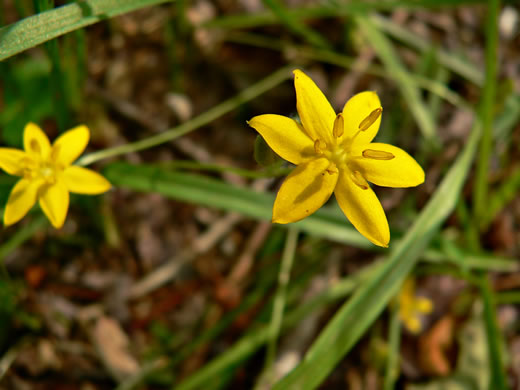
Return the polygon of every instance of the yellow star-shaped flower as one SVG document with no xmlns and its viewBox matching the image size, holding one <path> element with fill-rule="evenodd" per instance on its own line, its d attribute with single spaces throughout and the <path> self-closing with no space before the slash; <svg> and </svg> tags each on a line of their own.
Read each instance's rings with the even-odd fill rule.
<svg viewBox="0 0 520 390">
<path fill-rule="evenodd" d="M 402 322 L 411 333 L 419 333 L 421 330 L 421 317 L 425 314 L 430 314 L 433 310 L 433 304 L 430 299 L 423 297 L 419 297 L 415 295 L 415 279 L 411 278 L 406 279 L 401 288 L 398 299 L 399 303 L 399 316 Z"/>
<path fill-rule="evenodd" d="M 333 192 L 343 212 L 360 233 L 376 245 L 387 247 L 390 239 L 389 227 L 383 208 L 367 181 L 380 186 L 395 187 L 407 187 L 416 186 L 424 182 L 424 172 L 415 160 L 402 149 L 384 143 L 371 143 L 380 127 L 382 108 L 376 92 L 362 92 L 348 100 L 341 114 L 336 114 L 324 95 L 311 79 L 300 70 L 294 70 L 297 107 L 301 123 L 284 116 L 269 114 L 254 117 L 247 123 L 259 132 L 268 144 L 277 154 L 298 167 L 286 179 L 278 192 L 273 209 L 273 222 L 285 224 L 298 221 L 312 214 L 326 202 Z"/>
<path fill-rule="evenodd" d="M 38 200 L 42 209 L 55 228 L 61 228 L 65 220 L 69 205 L 69 192 L 84 194 L 98 194 L 108 191 L 112 185 L 101 175 L 91 170 L 77 166 L 72 165 L 89 143 L 90 133 L 87 127 L 83 125 L 74 128 L 59 136 L 52 146 L 44 132 L 35 123 L 28 123 L 24 130 L 24 151 L 11 148 L 0 148 L 0 168 L 9 174 L 23 177 L 15 185 L 10 194 L 4 213 L 4 225 L 9 226 L 22 219 Z"/>
</svg>

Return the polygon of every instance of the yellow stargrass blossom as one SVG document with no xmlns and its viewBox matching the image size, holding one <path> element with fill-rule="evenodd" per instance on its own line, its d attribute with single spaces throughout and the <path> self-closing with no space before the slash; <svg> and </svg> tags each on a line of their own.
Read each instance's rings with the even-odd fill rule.
<svg viewBox="0 0 520 390">
<path fill-rule="evenodd" d="M 299 70 L 294 70 L 297 107 L 301 123 L 287 117 L 271 114 L 256 116 L 247 123 L 258 131 L 272 149 L 283 158 L 297 166 L 284 182 L 277 195 L 273 208 L 273 222 L 284 224 L 298 221 L 312 214 L 324 204 L 334 192 L 342 211 L 359 232 L 376 245 L 387 247 L 390 239 L 388 223 L 383 208 L 367 181 L 380 186 L 395 187 L 407 187 L 416 186 L 424 182 L 424 172 L 415 160 L 403 150 L 391 145 L 371 142 L 378 132 L 381 120 L 382 108 L 376 92 L 362 92 L 348 100 L 341 113 L 337 114 L 321 91 L 307 75 Z"/>
<path fill-rule="evenodd" d="M 406 279 L 401 288 L 398 299 L 399 303 L 399 315 L 402 322 L 411 333 L 419 333 L 421 330 L 421 318 L 423 315 L 431 313 L 433 309 L 433 304 L 430 299 L 416 296 L 415 289 L 415 280 L 411 278 Z"/>
<path fill-rule="evenodd" d="M 52 145 L 43 131 L 35 123 L 28 123 L 25 127 L 23 136 L 24 150 L 9 148 L 0 148 L 0 169 L 11 175 L 21 176 L 20 180 L 16 183 L 11 192 L 4 213 L 3 219 L 5 227 L 11 225 L 22 219 L 38 200 L 41 208 L 55 228 L 61 228 L 65 220 L 69 205 L 69 192 L 83 194 L 100 194 L 109 190 L 112 186 L 103 176 L 89 169 L 83 168 L 72 164 L 85 149 L 89 141 L 90 133 L 87 127 L 83 125 L 74 128 L 60 135 Z"/>
</svg>

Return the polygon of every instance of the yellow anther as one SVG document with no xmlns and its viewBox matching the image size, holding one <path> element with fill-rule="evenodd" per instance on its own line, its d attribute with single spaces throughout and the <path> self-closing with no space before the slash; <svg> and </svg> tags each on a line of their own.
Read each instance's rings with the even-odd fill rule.
<svg viewBox="0 0 520 390">
<path fill-rule="evenodd" d="M 332 162 L 326 170 L 330 175 L 339 173 L 337 166 L 333 163 Z"/>
<path fill-rule="evenodd" d="M 342 114 L 341 113 L 337 115 L 334 122 L 333 131 L 333 136 L 336 138 L 338 138 L 342 136 L 344 132 L 344 119 Z"/>
<path fill-rule="evenodd" d="M 359 171 L 353 171 L 350 176 L 353 182 L 359 187 L 364 190 L 367 190 L 369 187 L 368 183 Z"/>
<path fill-rule="evenodd" d="M 381 107 L 374 110 L 364 119 L 363 119 L 359 125 L 359 129 L 362 131 L 365 131 L 378 119 L 382 112 L 382 108 Z"/>
<path fill-rule="evenodd" d="M 321 154 L 323 153 L 322 149 L 326 148 L 326 144 L 318 139 L 316 139 L 314 143 L 314 149 L 316 154 Z"/>
<path fill-rule="evenodd" d="M 396 157 L 392 154 L 393 153 L 383 151 L 370 149 L 367 149 L 362 152 L 362 156 L 366 158 L 378 160 L 390 160 Z"/>
</svg>

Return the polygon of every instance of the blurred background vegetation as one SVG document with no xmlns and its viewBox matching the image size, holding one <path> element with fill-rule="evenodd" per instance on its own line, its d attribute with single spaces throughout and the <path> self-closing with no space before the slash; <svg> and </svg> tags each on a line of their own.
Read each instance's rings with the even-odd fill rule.
<svg viewBox="0 0 520 390">
<path fill-rule="evenodd" d="M 116 187 L 106 196 L 72 198 L 67 222 L 60 231 L 53 230 L 37 208 L 15 226 L 0 231 L 0 389 L 308 389 L 512 389 L 520 387 L 520 197 L 520 8 L 517 1 L 443 0 L 329 1 L 295 0 L 84 0 L 78 1 L 0 0 L 0 139 L 2 146 L 21 147 L 24 124 L 38 122 L 52 140 L 67 129 L 84 122 L 93 133 L 88 152 L 79 162 L 103 173 Z M 297 117 L 291 70 L 298 68 L 312 76 L 338 113 L 351 95 L 364 90 L 378 91 L 385 112 L 377 140 L 397 145 L 412 154 L 426 171 L 426 183 L 414 189 L 374 188 L 386 210 L 392 234 L 389 250 L 375 247 L 353 229 L 333 200 L 314 215 L 288 227 L 269 223 L 276 189 L 292 167 L 276 158 L 245 121 L 264 112 Z M 401 323 L 399 291 L 404 280 L 415 280 L 416 294 L 433 302 L 433 312 L 420 316 L 421 330 L 413 333 Z M 0 174 L 0 211 L 16 178 Z"/>
</svg>

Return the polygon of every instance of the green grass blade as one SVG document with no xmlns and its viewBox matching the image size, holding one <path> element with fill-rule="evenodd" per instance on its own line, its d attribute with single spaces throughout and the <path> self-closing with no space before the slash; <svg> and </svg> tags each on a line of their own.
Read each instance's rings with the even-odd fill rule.
<svg viewBox="0 0 520 390">
<path fill-rule="evenodd" d="M 357 290 L 353 297 L 342 306 L 311 347 L 303 362 L 281 381 L 275 385 L 274 389 L 315 389 L 330 373 L 345 354 L 349 352 L 379 315 L 396 293 L 439 227 L 455 208 L 457 200 L 475 155 L 481 127 L 477 124 L 474 128 L 463 150 L 412 227 L 399 243 L 393 246 L 393 250 L 381 268 Z"/>
<path fill-rule="evenodd" d="M 136 165 L 120 162 L 108 164 L 104 171 L 105 176 L 116 186 L 144 192 L 157 192 L 167 197 L 204 206 L 237 212 L 254 219 L 270 221 L 275 194 L 269 193 L 261 193 L 245 188 L 238 188 L 209 177 L 170 170 L 160 166 Z M 358 233 L 347 221 L 345 217 L 337 207 L 323 207 L 314 214 L 295 224 L 296 228 L 314 236 L 364 249 L 379 250 Z M 501 272 L 510 272 L 518 270 L 518 264 L 514 259 L 500 258 L 493 255 L 482 253 L 476 254 L 450 246 L 451 250 L 447 250 L 445 244 L 441 249 L 430 248 L 421 255 L 424 260 L 433 263 L 442 263 L 448 261 L 460 267 L 471 269 L 490 270 Z"/>
<path fill-rule="evenodd" d="M 298 8 L 286 10 L 291 16 L 302 21 L 306 19 L 315 19 L 337 17 L 342 17 L 372 11 L 390 11 L 398 8 L 417 9 L 428 8 L 451 7 L 474 4 L 483 4 L 485 0 L 403 0 L 381 1 L 377 2 L 373 1 L 369 2 L 365 0 L 358 0 L 354 1 L 350 1 L 342 6 L 334 6 L 324 5 Z M 259 12 L 226 16 L 209 21 L 204 24 L 204 27 L 229 29 L 252 28 L 268 25 L 279 24 L 281 20 L 271 11 Z"/>
<path fill-rule="evenodd" d="M 485 215 L 487 207 L 488 194 L 489 169 L 493 143 L 492 133 L 494 114 L 494 104 L 496 97 L 496 85 L 498 54 L 498 32 L 499 0 L 490 0 L 487 11 L 486 37 L 485 60 L 486 67 L 485 76 L 485 82 L 480 103 L 481 103 L 479 112 L 483 128 L 482 138 L 480 143 L 479 158 L 476 163 L 475 182 L 473 190 L 473 216 L 476 225 L 481 228 L 480 221 Z"/>
<path fill-rule="evenodd" d="M 401 321 L 399 313 L 399 306 L 395 304 L 395 308 L 391 308 L 389 330 L 388 353 L 384 382 L 384 390 L 393 390 L 397 379 L 399 375 L 400 349 L 401 327 Z"/>
<path fill-rule="evenodd" d="M 265 48 L 282 52 L 291 51 L 297 52 L 299 56 L 321 62 L 331 64 L 349 69 L 355 69 L 355 58 L 340 54 L 330 50 L 322 49 L 301 45 L 296 45 L 257 34 L 251 33 L 238 32 L 236 33 L 230 33 L 225 36 L 226 41 Z M 415 83 L 419 87 L 430 92 L 452 104 L 463 109 L 473 110 L 469 103 L 443 83 L 415 74 L 409 74 L 409 76 Z M 399 82 L 399 79 L 395 75 L 388 71 L 383 67 L 376 65 L 370 65 L 364 70 L 364 73 L 386 78 Z"/>
<path fill-rule="evenodd" d="M 409 74 L 395 52 L 390 41 L 386 37 L 375 25 L 371 17 L 359 16 L 355 18 L 358 27 L 362 32 L 382 61 L 388 70 L 396 79 L 403 98 L 409 107 L 424 137 L 434 145 L 439 146 L 439 140 L 435 130 L 435 125 L 433 119 L 422 100 L 419 88 Z"/>
<path fill-rule="evenodd" d="M 483 131 L 476 168 L 476 174 L 473 195 L 473 217 L 476 226 L 482 229 L 482 218 L 486 216 L 489 199 L 488 193 L 489 171 L 493 146 L 493 139 L 492 135 L 497 84 L 496 80 L 498 68 L 497 60 L 499 35 L 498 34 L 498 21 L 500 9 L 500 0 L 489 0 L 487 9 L 485 60 L 486 67 L 484 86 L 480 102 L 481 104 L 479 112 L 482 123 Z M 481 282 L 479 287 L 483 298 L 484 308 L 484 318 L 491 375 L 489 388 L 504 390 L 508 388 L 506 375 L 503 365 L 501 346 L 502 337 L 497 322 L 497 316 L 494 298 L 487 275 L 480 271 L 479 275 Z"/>
<path fill-rule="evenodd" d="M 499 184 L 497 188 L 490 194 L 486 209 L 486 213 L 481 223 L 482 229 L 487 229 L 489 225 L 496 217 L 517 195 L 520 190 L 520 168 L 518 165 L 509 176 Z"/>
<path fill-rule="evenodd" d="M 373 22 L 386 33 L 392 37 L 413 48 L 421 52 L 426 52 L 435 49 L 435 54 L 439 63 L 478 86 L 482 86 L 484 82 L 484 73 L 468 61 L 462 58 L 439 48 L 435 48 L 434 45 L 403 27 L 381 16 L 373 16 Z"/>
<path fill-rule="evenodd" d="M 290 77 L 293 66 L 284 66 L 258 82 L 241 91 L 231 98 L 224 101 L 201 114 L 171 129 L 162 132 L 156 135 L 134 142 L 94 152 L 83 156 L 77 162 L 78 165 L 88 165 L 94 162 L 107 158 L 147 149 L 171 141 L 196 129 L 235 109 L 244 103 L 253 99 L 278 85 Z"/>
<path fill-rule="evenodd" d="M 102 20 L 145 7 L 173 0 L 82 0 L 35 15 L 31 16 L 12 24 L 0 28 L 0 61 L 33 47 L 72 31 L 95 23 Z"/>
<path fill-rule="evenodd" d="M 505 106 L 503 112 L 495 119 L 493 127 L 496 140 L 505 143 L 509 142 L 512 133 L 516 125 L 520 120 L 520 94 L 512 93 L 506 100 L 504 104 Z"/>
<path fill-rule="evenodd" d="M 263 3 L 272 10 L 275 15 L 279 18 L 281 22 L 285 24 L 289 30 L 299 35 L 313 45 L 324 48 L 330 47 L 329 43 L 318 33 L 311 28 L 307 27 L 301 20 L 290 13 L 287 10 L 278 0 L 263 0 Z"/>
<path fill-rule="evenodd" d="M 214 179 L 198 175 L 171 171 L 152 166 L 140 165 L 133 165 L 125 163 L 115 163 L 106 167 L 104 173 L 113 185 L 128 188 L 139 191 L 153 191 L 172 198 L 197 204 L 241 213 L 246 216 L 261 220 L 271 220 L 272 211 L 275 195 L 271 193 L 260 193 L 244 188 L 236 188 L 230 185 Z M 372 248 L 372 244 L 358 233 L 347 221 L 345 217 L 335 208 L 322 208 L 310 217 L 293 225 L 304 232 L 320 237 L 324 237 L 362 248 Z"/>
<path fill-rule="evenodd" d="M 273 366 L 276 356 L 276 352 L 277 342 L 280 334 L 283 317 L 286 304 L 288 285 L 290 279 L 290 275 L 298 241 L 298 229 L 290 228 L 287 235 L 284 251 L 282 257 L 278 280 L 278 287 L 275 296 L 273 305 L 271 321 L 269 327 L 269 335 L 265 362 L 266 382 L 270 383 L 274 382 L 273 375 Z"/>
<path fill-rule="evenodd" d="M 6 256 L 29 239 L 38 231 L 42 229 L 47 225 L 47 219 L 42 215 L 38 217 L 33 219 L 27 224 L 20 228 L 7 240 L 0 246 L 0 265 Z M 0 215 L 3 215 L 3 210 L 0 210 Z"/>
<path fill-rule="evenodd" d="M 237 364 L 252 354 L 265 344 L 269 337 L 269 328 L 267 325 L 259 328 L 245 336 L 222 354 L 207 364 L 177 386 L 174 386 L 175 390 L 185 390 L 209 388 L 208 383 L 227 370 L 236 367 Z M 312 299 L 299 306 L 286 315 L 283 320 L 282 329 L 286 330 L 294 326 L 315 310 L 326 305 L 333 303 L 349 294 L 382 264 L 377 263 L 364 268 L 354 275 L 349 276 L 339 281 Z"/>
<path fill-rule="evenodd" d="M 504 370 L 501 350 L 501 346 L 503 341 L 503 337 L 499 329 L 497 322 L 496 304 L 494 295 L 488 278 L 486 274 L 481 274 L 481 282 L 479 286 L 480 292 L 483 300 L 484 308 L 483 312 L 487 343 L 491 376 L 488 388 L 499 390 L 504 390 L 508 389 L 506 374 Z"/>
</svg>

